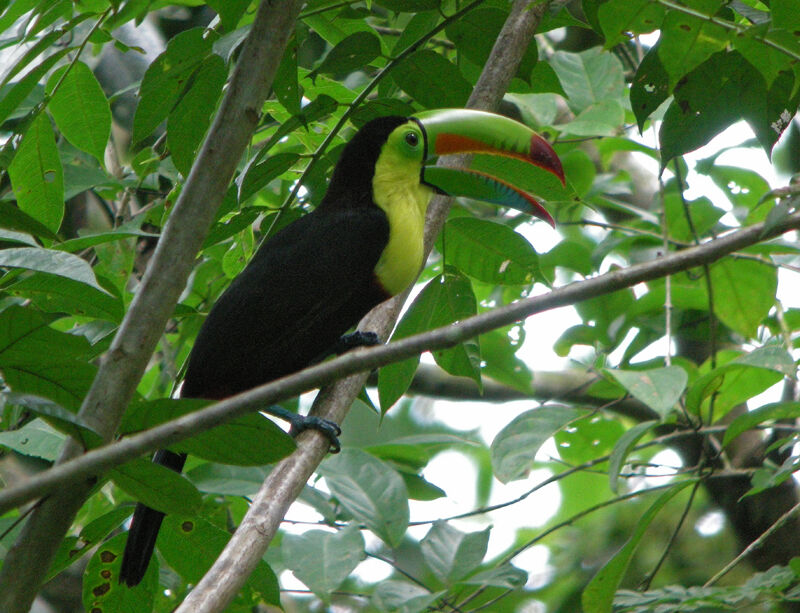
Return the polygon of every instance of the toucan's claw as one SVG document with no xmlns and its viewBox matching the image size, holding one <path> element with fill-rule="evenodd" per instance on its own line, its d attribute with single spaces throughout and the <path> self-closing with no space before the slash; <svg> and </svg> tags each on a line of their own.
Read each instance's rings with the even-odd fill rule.
<svg viewBox="0 0 800 613">
<path fill-rule="evenodd" d="M 334 346 L 332 353 L 337 355 L 341 355 L 346 352 L 359 347 L 369 347 L 381 344 L 381 339 L 375 332 L 369 331 L 356 331 L 352 333 L 343 335 Z"/>
<path fill-rule="evenodd" d="M 341 445 L 338 438 L 341 433 L 341 428 L 333 421 L 315 416 L 306 416 L 295 413 L 277 405 L 273 405 L 262 411 L 284 420 L 290 424 L 289 434 L 294 437 L 306 430 L 312 429 L 320 432 L 328 439 L 330 447 L 329 453 L 339 453 L 341 449 Z"/>
</svg>

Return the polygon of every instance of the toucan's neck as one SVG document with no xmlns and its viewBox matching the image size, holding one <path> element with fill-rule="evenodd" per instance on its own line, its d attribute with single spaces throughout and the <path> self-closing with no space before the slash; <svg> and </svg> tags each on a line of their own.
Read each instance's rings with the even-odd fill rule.
<svg viewBox="0 0 800 613">
<path fill-rule="evenodd" d="M 345 146 L 333 172 L 327 192 L 319 206 L 327 208 L 338 207 L 355 208 L 374 205 L 372 180 L 375 174 L 375 166 L 388 136 L 396 127 L 407 121 L 405 117 L 395 116 L 377 118 L 362 127 Z"/>
</svg>

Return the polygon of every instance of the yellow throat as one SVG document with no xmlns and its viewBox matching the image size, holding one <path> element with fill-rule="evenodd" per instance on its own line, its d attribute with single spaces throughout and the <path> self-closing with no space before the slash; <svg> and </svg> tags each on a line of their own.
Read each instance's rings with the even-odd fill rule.
<svg viewBox="0 0 800 613">
<path fill-rule="evenodd" d="M 392 146 L 391 139 L 384 147 L 376 163 L 372 185 L 374 203 L 387 214 L 389 225 L 389 240 L 375 268 L 375 273 L 382 287 L 392 295 L 398 294 L 414 281 L 422 265 L 425 214 L 433 189 L 420 183 L 421 159 L 414 159 Z"/>
</svg>

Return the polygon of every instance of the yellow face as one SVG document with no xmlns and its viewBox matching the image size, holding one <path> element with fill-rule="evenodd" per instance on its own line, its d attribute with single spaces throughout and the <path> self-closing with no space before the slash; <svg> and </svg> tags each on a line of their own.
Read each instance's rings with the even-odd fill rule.
<svg viewBox="0 0 800 613">
<path fill-rule="evenodd" d="M 389 240 L 375 270 L 379 280 L 386 291 L 394 295 L 404 290 L 416 277 L 422 265 L 423 237 L 425 214 L 432 192 L 431 188 L 420 183 L 422 167 L 425 156 L 425 140 L 421 129 L 415 121 L 409 121 L 395 129 L 389 136 L 383 147 L 376 163 L 373 181 L 373 197 L 376 205 L 384 211 L 388 217 L 390 230 Z"/>
</svg>

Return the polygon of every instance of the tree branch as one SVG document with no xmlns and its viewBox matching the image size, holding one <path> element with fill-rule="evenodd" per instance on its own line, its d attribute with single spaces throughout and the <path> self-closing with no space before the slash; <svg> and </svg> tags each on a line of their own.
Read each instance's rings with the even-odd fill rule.
<svg viewBox="0 0 800 613">
<path fill-rule="evenodd" d="M 103 356 L 99 370 L 79 412 L 79 417 L 107 441 L 111 440 L 188 278 L 201 245 L 243 152 L 259 120 L 260 112 L 302 4 L 301 0 L 286 0 L 273 8 L 269 0 L 261 2 L 250 33 L 244 43 L 237 65 L 218 113 L 166 225 L 161 239 L 134 299 L 108 352 Z M 27 612 L 56 550 L 94 484 L 93 480 L 83 480 L 50 496 L 34 511 L 5 560 L 0 575 L 0 609 L 6 613 Z M 77 441 L 69 440 L 58 461 L 63 464 L 84 451 Z"/>
<path fill-rule="evenodd" d="M 531 371 L 533 393 L 526 393 L 484 377 L 482 392 L 472 379 L 450 375 L 438 367 L 422 364 L 418 368 L 409 388 L 409 393 L 444 399 L 490 402 L 504 402 L 516 400 L 563 401 L 571 404 L 586 405 L 593 407 L 603 407 L 615 413 L 640 421 L 659 419 L 659 415 L 643 403 L 631 397 L 622 398 L 610 404 L 608 398 L 599 398 L 590 394 L 586 390 L 601 378 L 598 374 L 576 369 L 561 371 Z M 377 379 L 371 376 L 368 382 L 372 386 Z"/>
<path fill-rule="evenodd" d="M 65 487 L 70 483 L 93 477 L 114 466 L 135 458 L 148 451 L 170 445 L 252 411 L 328 384 L 340 378 L 359 373 L 366 373 L 374 369 L 427 351 L 449 348 L 475 336 L 515 323 L 537 313 L 572 304 L 715 261 L 735 251 L 800 228 L 800 213 L 793 213 L 765 231 L 765 224 L 761 223 L 731 233 L 698 246 L 648 262 L 609 272 L 590 279 L 574 282 L 545 294 L 525 299 L 463 320 L 456 325 L 442 327 L 381 346 L 360 349 L 224 400 L 148 430 L 86 453 L 66 463 L 55 466 L 13 487 L 0 491 L 0 514 L 28 501 Z M 290 461 L 307 446 L 303 441 L 318 443 L 323 456 L 327 450 L 327 438 L 314 431 L 306 431 L 298 439 L 298 450 L 283 463 Z M 359 378 L 350 377 L 323 391 L 320 402 L 326 401 L 339 385 Z"/>
</svg>

